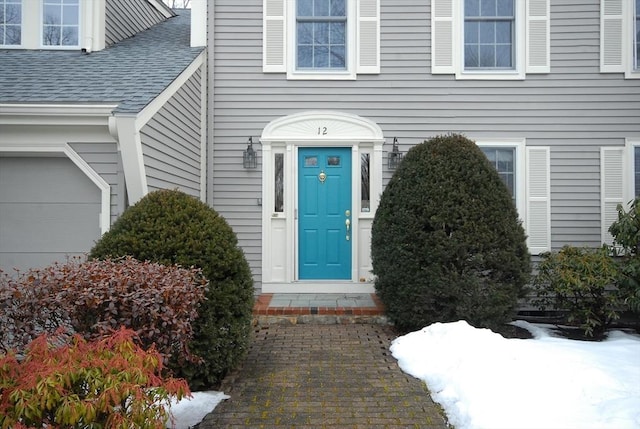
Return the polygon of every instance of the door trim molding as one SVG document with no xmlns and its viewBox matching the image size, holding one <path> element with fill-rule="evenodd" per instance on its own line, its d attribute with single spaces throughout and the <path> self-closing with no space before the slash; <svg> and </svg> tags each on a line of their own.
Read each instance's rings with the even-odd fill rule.
<svg viewBox="0 0 640 429">
<path fill-rule="evenodd" d="M 340 292 L 351 293 L 360 292 L 364 293 L 373 291 L 372 277 L 370 273 L 370 256 L 365 249 L 370 238 L 360 230 L 371 223 L 382 192 L 382 148 L 384 137 L 381 128 L 371 120 L 352 114 L 330 111 L 309 111 L 278 118 L 265 127 L 261 137 L 263 162 L 262 167 L 262 292 L 315 292 L 319 293 Z M 297 147 L 350 147 L 352 151 L 352 203 L 353 210 L 352 281 L 296 281 L 296 261 L 297 243 L 296 239 L 297 175 Z M 365 152 L 370 154 L 370 181 L 371 207 L 369 212 L 360 213 L 360 155 Z M 282 154 L 284 161 L 284 207 L 282 212 L 274 212 L 275 197 L 274 160 L 276 154 Z"/>
</svg>

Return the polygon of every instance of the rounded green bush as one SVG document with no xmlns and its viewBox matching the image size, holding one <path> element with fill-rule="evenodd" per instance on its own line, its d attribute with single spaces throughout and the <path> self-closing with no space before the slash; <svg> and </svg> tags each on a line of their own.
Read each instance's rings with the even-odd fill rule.
<svg viewBox="0 0 640 429">
<path fill-rule="evenodd" d="M 530 277 L 530 257 L 526 244 L 526 238 L 509 191 L 483 153 L 472 141 L 459 134 L 435 137 L 410 149 L 384 191 L 372 227 L 372 260 L 376 291 L 386 307 L 387 314 L 399 329 L 407 331 L 419 329 L 432 323 L 465 320 L 477 327 L 498 328 L 510 319 Z"/>
<path fill-rule="evenodd" d="M 98 259 L 113 257 L 130 256 L 142 261 L 147 260 L 164 264 L 177 264 L 187 267 L 194 266 L 201 269 L 209 284 L 204 302 L 192 304 L 199 305 L 198 316 L 193 325 L 194 335 L 189 347 L 190 351 L 204 360 L 198 365 L 181 359 L 173 359 L 168 366 L 174 371 L 174 375 L 186 378 L 193 389 L 217 385 L 229 370 L 234 367 L 247 351 L 251 325 L 253 302 L 253 282 L 249 266 L 233 231 L 224 218 L 207 205 L 195 198 L 177 190 L 161 190 L 150 193 L 133 206 L 129 207 L 92 249 L 89 256 Z"/>
</svg>

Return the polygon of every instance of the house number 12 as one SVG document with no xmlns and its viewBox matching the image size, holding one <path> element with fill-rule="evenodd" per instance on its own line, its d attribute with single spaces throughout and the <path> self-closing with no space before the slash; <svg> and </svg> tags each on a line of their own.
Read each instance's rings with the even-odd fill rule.
<svg viewBox="0 0 640 429">
<path fill-rule="evenodd" d="M 327 127 L 318 127 L 318 135 L 327 135 L 328 133 Z"/>
</svg>

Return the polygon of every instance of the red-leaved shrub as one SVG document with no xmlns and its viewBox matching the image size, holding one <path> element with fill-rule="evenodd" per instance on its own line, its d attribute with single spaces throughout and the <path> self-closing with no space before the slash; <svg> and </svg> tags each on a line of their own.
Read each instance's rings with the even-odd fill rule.
<svg viewBox="0 0 640 429">
<path fill-rule="evenodd" d="M 51 333 L 61 326 L 82 335 L 86 339 L 97 339 L 124 326 L 133 330 L 141 346 L 148 349 L 153 343 L 166 360 L 175 352 L 192 360 L 198 359 L 190 354 L 187 346 L 192 335 L 192 322 L 197 316 L 197 307 L 204 299 L 204 294 L 207 283 L 200 270 L 140 261 L 129 257 L 115 260 L 72 261 L 66 264 L 56 264 L 41 270 L 30 270 L 14 278 L 7 275 L 0 277 L 0 326 L 6 327 L 0 333 L 0 352 L 12 349 L 21 350 L 30 341 L 42 333 Z"/>
<path fill-rule="evenodd" d="M 110 336 L 97 341 L 88 342 L 77 334 L 72 337 L 60 334 L 52 336 L 42 335 L 27 346 L 25 355 L 19 359 L 15 354 L 0 355 L 0 428 L 164 428 L 169 416 L 166 407 L 171 398 L 181 399 L 191 394 L 185 380 L 161 377 L 162 357 L 153 347 L 148 350 L 143 350 L 133 342 L 134 333 L 130 330 L 120 329 Z"/>
</svg>

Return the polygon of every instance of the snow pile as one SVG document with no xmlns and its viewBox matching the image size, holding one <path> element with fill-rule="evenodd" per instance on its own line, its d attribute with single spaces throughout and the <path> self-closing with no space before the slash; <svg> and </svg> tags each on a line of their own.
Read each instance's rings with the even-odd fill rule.
<svg viewBox="0 0 640 429">
<path fill-rule="evenodd" d="M 171 400 L 170 410 L 174 418 L 175 429 L 187 429 L 201 422 L 205 416 L 211 412 L 221 401 L 230 397 L 221 392 L 209 391 L 203 392 L 193 392 L 191 398 L 185 398 L 179 401 Z M 169 423 L 168 427 L 172 427 Z"/>
<path fill-rule="evenodd" d="M 609 428 L 613 429 L 640 428 L 640 337 L 614 331 L 604 342 L 587 342 L 553 337 L 547 329 L 522 322 L 516 324 L 534 334 L 534 339 L 506 339 L 490 330 L 473 328 L 464 321 L 446 324 L 438 323 L 396 339 L 391 346 L 391 351 L 403 371 L 426 382 L 434 400 L 443 406 L 450 422 L 457 429 L 594 429 Z"/>
</svg>

